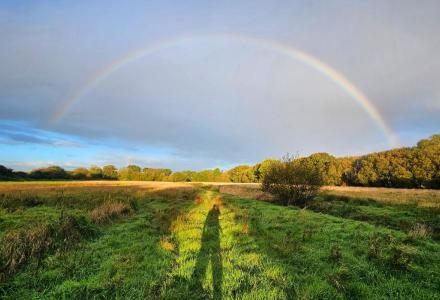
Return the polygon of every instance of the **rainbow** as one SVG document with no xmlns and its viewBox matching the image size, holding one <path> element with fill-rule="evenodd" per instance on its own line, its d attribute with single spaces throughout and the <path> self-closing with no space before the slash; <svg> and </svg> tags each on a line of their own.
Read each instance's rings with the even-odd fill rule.
<svg viewBox="0 0 440 300">
<path fill-rule="evenodd" d="M 124 55 L 98 71 L 91 76 L 80 88 L 63 100 L 51 118 L 51 122 L 58 122 L 70 109 L 76 102 L 101 82 L 126 65 L 137 60 L 160 50 L 174 46 L 186 42 L 203 39 L 225 39 L 243 42 L 266 48 L 291 58 L 308 66 L 319 72 L 334 83 L 361 107 L 369 116 L 376 126 L 383 134 L 391 146 L 396 146 L 397 142 L 394 134 L 372 102 L 364 93 L 342 74 L 335 69 L 311 55 L 293 47 L 274 41 L 260 38 L 235 34 L 221 33 L 219 34 L 199 34 L 178 36 L 162 40 Z"/>
</svg>

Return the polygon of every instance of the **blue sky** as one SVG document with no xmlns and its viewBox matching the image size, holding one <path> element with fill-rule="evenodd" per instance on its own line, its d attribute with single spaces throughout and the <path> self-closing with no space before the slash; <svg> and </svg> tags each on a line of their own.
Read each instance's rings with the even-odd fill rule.
<svg viewBox="0 0 440 300">
<path fill-rule="evenodd" d="M 309 66 L 267 47 L 242 40 L 213 37 L 220 35 L 239 35 L 296 48 L 318 59 L 343 75 L 369 98 L 402 146 L 412 145 L 418 140 L 439 132 L 440 126 L 440 3 L 435 1 L 337 1 L 1 1 L 0 6 L 0 163 L 20 171 L 53 164 L 67 167 L 114 164 L 120 167 L 130 163 L 154 167 L 168 167 L 176 170 L 220 167 L 224 168 L 243 163 L 254 163 L 268 157 L 280 157 L 287 152 L 303 155 L 323 151 L 338 155 L 356 155 L 390 148 L 389 142 L 370 116 L 336 84 Z M 95 73 L 130 53 L 162 40 L 182 36 L 211 36 L 211 38 L 195 38 L 167 46 L 124 65 L 95 84 L 56 122 L 51 122 L 53 115 L 68 97 L 81 89 Z"/>
</svg>

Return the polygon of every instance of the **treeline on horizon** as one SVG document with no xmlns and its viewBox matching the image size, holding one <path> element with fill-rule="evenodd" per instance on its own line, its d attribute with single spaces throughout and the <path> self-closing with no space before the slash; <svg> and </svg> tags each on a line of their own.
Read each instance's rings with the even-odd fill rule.
<svg viewBox="0 0 440 300">
<path fill-rule="evenodd" d="M 421 188 L 440 188 L 440 133 L 418 142 L 415 147 L 407 147 L 369 154 L 357 157 L 335 157 L 327 153 L 316 153 L 306 157 L 297 158 L 301 163 L 310 165 L 318 169 L 325 185 L 339 186 L 344 185 L 378 187 Z M 112 165 L 108 165 L 103 167 L 93 166 L 89 168 L 79 168 L 69 171 L 57 166 L 35 169 L 28 173 L 24 172 L 16 172 L 0 164 L 0 180 L 97 180 L 101 179 L 110 180 L 191 182 L 215 182 L 256 183 L 261 182 L 267 170 L 273 164 L 280 163 L 280 160 L 272 159 L 267 159 L 255 165 L 240 165 L 226 171 L 215 169 L 199 171 L 178 171 L 173 173 L 171 169 L 153 168 L 142 168 L 136 165 L 132 165 L 119 169 Z"/>
</svg>

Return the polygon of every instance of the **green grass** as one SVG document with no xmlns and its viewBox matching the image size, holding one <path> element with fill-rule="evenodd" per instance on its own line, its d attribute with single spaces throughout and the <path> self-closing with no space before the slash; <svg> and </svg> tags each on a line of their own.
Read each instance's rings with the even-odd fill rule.
<svg viewBox="0 0 440 300">
<path fill-rule="evenodd" d="M 436 215 L 424 210 L 389 205 L 372 201 L 354 201 L 344 198 L 318 198 L 313 210 L 279 206 L 271 203 L 222 194 L 208 188 L 151 190 L 117 187 L 103 189 L 66 189 L 60 197 L 60 191 L 50 189 L 37 192 L 39 201 L 35 202 L 26 200 L 29 195 L 10 191 L 0 194 L 0 239 L 13 230 L 27 230 L 39 224 L 58 220 L 62 211 L 91 221 L 90 211 L 109 201 L 135 203 L 133 212 L 103 224 L 93 225 L 98 234 L 83 239 L 67 249 L 55 249 L 46 253 L 39 264 L 29 262 L 0 282 L 0 298 L 11 299 L 142 299 L 382 299 L 386 298 L 409 299 L 437 299 L 440 282 L 440 243 L 431 236 L 426 237 L 410 236 L 408 229 L 399 226 L 403 220 L 436 224 Z M 380 216 L 388 213 L 387 222 L 379 222 Z M 358 219 L 356 213 L 367 217 Z"/>
<path fill-rule="evenodd" d="M 348 219 L 360 220 L 368 223 L 387 227 L 393 229 L 409 232 L 418 224 L 422 224 L 428 228 L 433 238 L 439 241 L 440 237 L 440 208 L 432 207 L 422 207 L 412 204 L 404 204 L 388 202 L 379 202 L 369 198 L 351 198 L 346 196 L 326 195 L 325 194 L 315 198 L 308 206 L 308 209 Z"/>
</svg>

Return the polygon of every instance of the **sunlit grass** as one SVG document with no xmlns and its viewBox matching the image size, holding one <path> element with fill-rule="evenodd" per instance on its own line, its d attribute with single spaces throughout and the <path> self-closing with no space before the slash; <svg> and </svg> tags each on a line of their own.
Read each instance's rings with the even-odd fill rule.
<svg viewBox="0 0 440 300">
<path fill-rule="evenodd" d="M 238 221 L 234 209 L 228 204 L 223 203 L 222 197 L 212 192 L 205 192 L 203 196 L 203 201 L 194 205 L 193 209 L 183 218 L 178 219 L 173 226 L 172 235 L 179 246 L 179 254 L 176 258 L 175 265 L 166 283 L 163 287 L 162 294 L 163 298 L 177 298 L 190 299 L 199 298 L 203 296 L 217 298 L 223 297 L 230 298 L 236 297 L 254 299 L 279 299 L 287 296 L 276 282 L 281 284 L 288 275 L 281 266 L 274 263 L 265 255 L 260 252 L 254 239 L 243 231 L 243 224 Z M 215 207 L 219 207 L 218 222 L 219 228 L 206 228 L 212 231 L 218 230 L 219 234 L 218 238 L 205 240 L 204 235 L 209 237 L 209 233 L 203 231 L 209 220 L 208 216 Z M 210 248 L 218 253 L 200 253 L 204 248 Z M 211 258 L 216 255 L 221 258 L 221 262 L 213 263 L 217 260 Z M 221 290 L 215 291 L 216 284 L 221 285 Z M 200 260 L 207 265 L 200 267 Z M 219 240 L 219 248 L 214 244 Z M 204 259 L 201 255 L 211 256 Z M 200 268 L 202 272 L 195 273 Z"/>
<path fill-rule="evenodd" d="M 428 208 L 440 208 L 440 190 L 418 189 L 407 189 L 385 188 L 347 187 L 324 187 L 323 192 L 330 195 L 351 197 L 357 199 L 373 199 L 379 202 L 388 204 L 405 205 L 410 205 Z"/>
<path fill-rule="evenodd" d="M 155 188 L 114 186 L 62 188 L 63 192 L 52 186 L 35 192 L 39 202 L 31 201 L 17 191 L 3 191 L 3 207 L 0 211 L 0 238 L 12 230 L 30 228 L 43 222 L 57 222 L 61 212 L 88 219 L 92 223 L 92 211 L 111 203 L 120 203 L 132 207 L 131 212 L 96 224 L 97 234 L 90 238 L 84 238 L 68 249 L 46 253 L 38 267 L 28 263 L 0 283 L 0 297 L 11 299 L 109 298 L 142 299 L 307 299 L 413 298 L 435 299 L 440 281 L 440 246 L 427 226 L 419 225 L 407 231 L 393 225 L 403 218 L 413 218 L 417 222 L 423 215 L 407 215 L 396 206 L 366 202 L 334 199 L 335 214 L 330 210 L 319 213 L 307 209 L 289 208 L 262 201 L 219 193 L 217 188 L 187 186 L 181 187 Z M 370 218 L 388 211 L 388 221 L 382 224 L 367 220 L 358 220 L 352 215 L 353 211 Z M 327 199 L 317 199 L 326 205 Z"/>
</svg>

